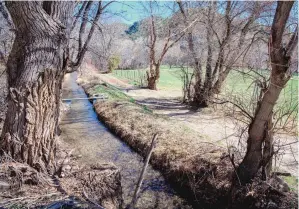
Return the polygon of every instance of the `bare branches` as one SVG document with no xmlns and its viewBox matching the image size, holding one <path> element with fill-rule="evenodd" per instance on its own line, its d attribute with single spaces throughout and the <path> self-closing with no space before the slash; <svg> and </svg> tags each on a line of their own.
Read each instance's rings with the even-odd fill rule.
<svg viewBox="0 0 299 209">
<path fill-rule="evenodd" d="M 212 100 L 212 103 L 221 104 L 229 103 L 235 106 L 239 109 L 240 109 L 242 114 L 251 120 L 253 119 L 253 117 L 245 108 L 240 105 L 242 104 L 238 104 L 232 101 L 226 100 L 221 100 L 223 101 L 219 100 L 221 101 L 214 100 L 213 102 Z"/>
<path fill-rule="evenodd" d="M 287 57 L 291 57 L 292 54 L 295 48 L 298 44 L 298 26 L 297 24 L 295 31 L 296 32 L 293 32 L 292 36 L 286 48 L 286 55 Z"/>
<path fill-rule="evenodd" d="M 82 49 L 82 37 L 85 31 L 85 30 L 87 23 L 88 17 L 90 10 L 90 9 L 92 5 L 92 1 L 88 1 L 84 10 L 83 16 L 83 20 L 81 26 L 80 25 L 79 38 L 78 48 L 79 54 Z M 99 2 L 99 7 L 101 6 L 101 2 Z M 99 8 L 98 9 L 99 11 Z"/>
<path fill-rule="evenodd" d="M 274 18 L 271 30 L 273 46 L 276 49 L 280 48 L 280 47 L 282 43 L 282 38 L 287 21 L 288 20 L 291 9 L 294 3 L 294 1 L 286 2 L 278 1 L 277 3 L 277 7 Z"/>
<path fill-rule="evenodd" d="M 71 29 L 72 32 L 75 27 L 79 18 L 80 16 L 81 18 L 81 15 L 85 8 L 87 3 L 89 2 L 85 1 L 84 1 L 81 6 L 78 12 L 75 16 L 75 20 L 73 22 Z"/>
<path fill-rule="evenodd" d="M 81 23 L 78 36 L 79 36 L 78 41 L 78 45 L 77 52 L 75 60 L 70 60 L 68 73 L 69 72 L 71 72 L 76 71 L 82 62 L 85 54 L 88 48 L 89 43 L 91 39 L 96 27 L 100 29 L 101 30 L 100 26 L 96 23 L 98 22 L 100 17 L 103 12 L 110 4 L 114 2 L 115 1 L 110 1 L 104 5 L 103 6 L 102 1 L 97 2 L 89 1 L 83 3 L 74 22 L 72 27 L 74 28 L 76 23 L 80 17 L 80 14 L 84 13 L 83 14 L 82 19 L 82 23 Z M 91 27 L 88 33 L 84 43 L 83 42 L 83 37 L 85 34 L 86 27 L 88 22 L 91 22 Z M 92 8 L 92 6 L 97 4 L 94 17 L 90 20 L 89 16 L 91 12 Z"/>
</svg>

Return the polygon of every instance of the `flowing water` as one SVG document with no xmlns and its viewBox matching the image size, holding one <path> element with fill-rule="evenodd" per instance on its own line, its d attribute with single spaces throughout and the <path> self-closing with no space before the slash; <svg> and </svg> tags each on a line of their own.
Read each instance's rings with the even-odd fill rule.
<svg viewBox="0 0 299 209">
<path fill-rule="evenodd" d="M 62 137 L 65 141 L 75 148 L 75 154 L 82 155 L 80 162 L 86 164 L 104 162 L 112 162 L 121 170 L 121 180 L 123 192 L 123 196 L 125 205 L 129 204 L 130 202 L 143 165 L 143 158 L 132 150 L 123 142 L 119 138 L 114 135 L 99 121 L 91 103 L 87 100 L 73 100 L 69 102 L 70 108 L 61 121 Z M 173 189 L 165 180 L 161 174 L 149 165 L 141 188 L 140 196 L 137 203 L 137 208 L 192 208 L 183 199 L 179 197 Z M 66 75 L 63 87 L 63 98 L 87 98 L 83 89 L 76 82 L 76 73 Z"/>
</svg>

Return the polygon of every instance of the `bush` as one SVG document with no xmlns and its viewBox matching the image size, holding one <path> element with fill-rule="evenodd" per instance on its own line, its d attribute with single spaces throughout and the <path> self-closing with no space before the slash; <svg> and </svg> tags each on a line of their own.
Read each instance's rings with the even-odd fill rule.
<svg viewBox="0 0 299 209">
<path fill-rule="evenodd" d="M 118 67 L 120 63 L 120 57 L 118 56 L 111 56 L 108 61 L 108 72 L 110 73 L 117 68 L 118 68 Z"/>
</svg>

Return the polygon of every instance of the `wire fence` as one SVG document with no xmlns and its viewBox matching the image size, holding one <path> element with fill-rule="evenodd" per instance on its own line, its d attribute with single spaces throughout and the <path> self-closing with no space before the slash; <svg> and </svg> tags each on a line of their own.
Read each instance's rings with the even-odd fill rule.
<svg viewBox="0 0 299 209">
<path fill-rule="evenodd" d="M 124 78 L 134 85 L 141 87 L 146 87 L 147 85 L 147 80 L 146 69 L 127 70 L 120 69 L 119 70 L 115 70 L 114 69 L 113 74 L 120 78 Z"/>
</svg>

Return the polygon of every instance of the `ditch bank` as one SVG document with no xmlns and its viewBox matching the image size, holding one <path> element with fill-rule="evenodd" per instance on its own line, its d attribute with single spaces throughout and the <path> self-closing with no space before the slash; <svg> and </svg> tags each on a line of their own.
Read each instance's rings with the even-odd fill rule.
<svg viewBox="0 0 299 209">
<path fill-rule="evenodd" d="M 145 157 L 150 146 L 151 139 L 156 132 L 159 135 L 150 162 L 153 167 L 161 171 L 165 178 L 175 185 L 177 191 L 193 203 L 194 208 L 226 208 L 229 202 L 230 184 L 233 168 L 225 150 L 219 146 L 211 143 L 178 122 L 174 122 L 165 117 L 163 117 L 153 114 L 151 110 L 146 107 L 135 103 L 134 99 L 128 96 L 114 87 L 108 84 L 101 84 L 97 79 L 86 82 L 82 79 L 79 79 L 82 87 L 88 95 L 100 94 L 103 93 L 108 94 L 109 99 L 105 101 L 98 101 L 94 102 L 94 108 L 100 120 L 114 133 L 130 146 L 134 150 L 144 157 Z M 263 182 L 256 182 L 238 193 L 235 208 L 268 208 L 273 206 L 273 208 L 297 208 L 296 194 L 292 193 L 283 194 L 267 183 Z"/>
<path fill-rule="evenodd" d="M 167 180 L 169 180 L 184 197 L 191 201 L 195 208 L 221 208 L 228 203 L 227 195 L 230 188 L 230 179 L 232 168 L 229 161 L 225 156 L 225 150 L 206 141 L 201 137 L 192 132 L 186 126 L 175 124 L 166 118 L 162 118 L 154 114 L 144 106 L 136 104 L 133 99 L 128 97 L 121 92 L 114 91 L 112 86 L 87 84 L 81 82 L 83 88 L 89 96 L 105 91 L 109 96 L 109 101 L 100 101 L 94 102 L 94 107 L 100 120 L 114 133 L 127 143 L 131 148 L 144 157 L 145 157 L 150 146 L 151 141 L 154 134 L 158 132 L 158 138 L 150 162 L 153 167 L 161 171 Z"/>
</svg>

